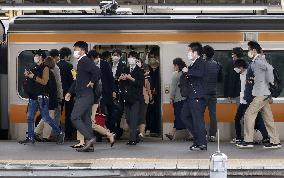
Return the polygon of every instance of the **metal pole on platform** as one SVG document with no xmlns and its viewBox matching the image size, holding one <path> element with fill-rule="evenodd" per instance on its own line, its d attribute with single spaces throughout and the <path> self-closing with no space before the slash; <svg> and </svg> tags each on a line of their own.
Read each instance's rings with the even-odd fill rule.
<svg viewBox="0 0 284 178">
<path fill-rule="evenodd" d="M 217 135 L 217 141 L 218 147 L 216 152 L 212 155 L 211 154 L 210 161 L 210 167 L 209 165 L 210 171 L 210 178 L 227 178 L 227 169 L 226 165 L 227 157 L 224 153 L 221 153 L 220 148 L 219 130 L 218 128 Z"/>
</svg>

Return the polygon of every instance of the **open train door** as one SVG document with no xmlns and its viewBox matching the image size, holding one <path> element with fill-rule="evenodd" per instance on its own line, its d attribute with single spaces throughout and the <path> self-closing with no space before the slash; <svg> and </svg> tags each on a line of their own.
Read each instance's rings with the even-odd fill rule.
<svg viewBox="0 0 284 178">
<path fill-rule="evenodd" d="M 8 130 L 9 126 L 8 111 L 8 99 L 9 101 L 8 94 L 8 55 L 6 37 L 6 30 L 1 20 L 0 29 L 0 140 L 4 140 L 8 139 Z"/>
</svg>

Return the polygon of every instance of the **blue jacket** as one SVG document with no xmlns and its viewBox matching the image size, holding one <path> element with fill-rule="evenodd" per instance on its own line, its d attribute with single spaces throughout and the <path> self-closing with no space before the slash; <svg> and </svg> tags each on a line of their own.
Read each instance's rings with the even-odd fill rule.
<svg viewBox="0 0 284 178">
<path fill-rule="evenodd" d="M 206 94 L 205 81 L 206 83 L 206 62 L 202 58 L 198 58 L 193 64 L 193 65 L 188 67 L 189 85 L 189 94 L 188 98 L 204 98 Z"/>
</svg>

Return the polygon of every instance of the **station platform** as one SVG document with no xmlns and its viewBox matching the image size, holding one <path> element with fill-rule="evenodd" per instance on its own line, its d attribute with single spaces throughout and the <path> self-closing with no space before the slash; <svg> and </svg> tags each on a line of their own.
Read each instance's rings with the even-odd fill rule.
<svg viewBox="0 0 284 178">
<path fill-rule="evenodd" d="M 67 142 L 63 145 L 57 145 L 54 143 L 36 143 L 33 145 L 23 145 L 19 144 L 15 141 L 0 141 L 0 177 L 17 177 L 21 176 L 30 177 L 117 177 L 144 177 L 148 176 L 153 177 L 157 176 L 184 177 L 207 177 L 209 173 L 210 156 L 217 150 L 217 143 L 208 143 L 208 151 L 189 151 L 189 146 L 193 143 L 189 142 L 177 141 L 146 140 L 135 146 L 127 146 L 125 141 L 118 141 L 112 149 L 108 142 L 96 143 L 94 153 L 79 153 L 69 146 L 75 142 Z M 251 149 L 240 149 L 230 143 L 222 142 L 220 145 L 221 151 L 228 156 L 227 166 L 228 170 L 228 177 L 253 176 L 278 177 L 284 175 L 284 148 L 280 149 L 263 149 L 262 145 L 258 145 Z"/>
</svg>

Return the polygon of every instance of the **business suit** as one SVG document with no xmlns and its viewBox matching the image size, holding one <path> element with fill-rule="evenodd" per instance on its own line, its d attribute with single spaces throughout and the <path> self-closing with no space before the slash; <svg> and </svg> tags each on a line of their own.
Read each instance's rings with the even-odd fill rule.
<svg viewBox="0 0 284 178">
<path fill-rule="evenodd" d="M 88 140 L 92 140 L 94 139 L 91 120 L 92 108 L 93 103 L 94 105 L 94 101 L 93 88 L 89 87 L 87 87 L 88 83 L 91 82 L 95 84 L 99 82 L 100 78 L 100 70 L 95 64 L 92 60 L 85 56 L 84 56 L 80 58 L 79 59 L 77 69 L 76 81 L 73 83 L 69 91 L 70 93 L 74 93 L 76 94 L 76 98 L 73 110 L 71 116 L 71 120 L 74 125 L 77 129 L 84 137 L 84 138 Z"/>
<path fill-rule="evenodd" d="M 116 93 L 116 105 L 113 105 L 113 117 L 116 122 L 116 127 L 115 131 L 117 138 L 120 138 L 122 136 L 123 130 L 120 126 L 121 118 L 123 114 L 124 109 L 123 98 L 120 94 L 119 90 L 120 91 L 121 91 L 125 90 L 120 86 L 118 79 L 121 75 L 123 73 L 127 73 L 127 68 L 126 64 L 121 61 L 120 60 L 118 64 L 111 63 L 111 66 L 112 72 L 114 79 L 114 87 L 113 89 Z"/>
<path fill-rule="evenodd" d="M 261 112 L 264 122 L 270 138 L 270 142 L 273 144 L 280 144 L 279 136 L 273 118 L 273 116 L 269 102 L 267 98 L 271 94 L 269 90 L 269 83 L 273 84 L 274 80 L 273 71 L 273 67 L 268 64 L 264 56 L 258 54 L 254 59 L 251 65 L 251 69 L 254 75 L 254 83 L 252 91 L 253 99 L 245 113 L 244 118 L 244 142 L 253 142 L 253 138 L 254 128 L 256 118 L 259 111 Z"/>
<path fill-rule="evenodd" d="M 126 90 L 127 95 L 125 101 L 125 109 L 127 122 L 129 126 L 130 132 L 129 141 L 136 142 L 137 129 L 138 125 L 139 115 L 139 110 L 140 104 L 144 99 L 143 95 L 144 75 L 143 71 L 140 67 L 136 66 L 135 67 L 131 72 L 129 67 L 127 70 L 127 74 L 128 73 L 136 80 L 134 81 L 129 80 L 121 81 L 121 82 L 124 86 Z"/>
<path fill-rule="evenodd" d="M 201 58 L 199 58 L 195 60 L 195 61 L 192 65 L 188 67 L 188 71 L 187 73 L 189 80 L 189 94 L 183 106 L 181 115 L 183 123 L 184 123 L 186 128 L 193 134 L 194 138 L 194 145 L 201 146 L 207 145 L 206 138 L 206 132 L 204 118 L 204 104 L 205 100 L 204 99 L 206 95 L 205 82 L 206 66 L 205 61 Z"/>
<path fill-rule="evenodd" d="M 63 97 L 65 96 L 71 86 L 73 82 L 73 79 L 71 71 L 73 68 L 72 64 L 71 64 L 67 62 L 63 59 L 61 59 L 57 64 L 58 68 L 59 66 L 60 72 L 61 80 L 63 92 Z M 66 137 L 71 139 L 72 137 L 72 135 L 75 131 L 75 129 L 72 124 L 71 119 L 70 120 L 72 109 L 73 111 L 74 101 L 72 97 L 70 101 L 64 101 L 63 106 L 64 104 L 65 110 L 65 131 Z"/>
</svg>

